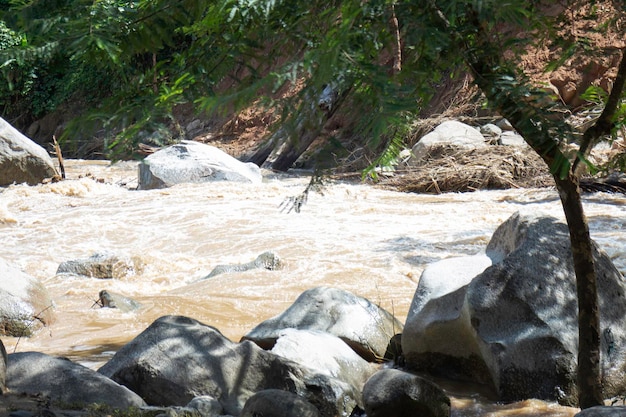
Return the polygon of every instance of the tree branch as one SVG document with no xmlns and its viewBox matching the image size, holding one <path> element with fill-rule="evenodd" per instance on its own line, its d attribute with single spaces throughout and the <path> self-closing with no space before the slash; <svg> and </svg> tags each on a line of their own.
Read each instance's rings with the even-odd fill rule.
<svg viewBox="0 0 626 417">
<path fill-rule="evenodd" d="M 584 133 L 578 153 L 573 165 L 572 172 L 576 173 L 578 167 L 581 161 L 584 161 L 595 144 L 601 137 L 609 134 L 614 127 L 614 123 L 613 119 L 621 98 L 626 81 L 626 47 L 622 51 L 622 57 L 613 86 L 606 104 L 600 116 L 594 125 L 587 129 Z"/>
<path fill-rule="evenodd" d="M 393 2 L 390 6 L 391 12 L 390 23 L 392 31 L 394 35 L 395 39 L 393 47 L 394 51 L 394 56 L 393 71 L 395 75 L 400 72 L 402 68 L 402 54 L 401 39 L 399 27 L 399 22 L 397 16 L 395 12 L 395 5 Z"/>
</svg>

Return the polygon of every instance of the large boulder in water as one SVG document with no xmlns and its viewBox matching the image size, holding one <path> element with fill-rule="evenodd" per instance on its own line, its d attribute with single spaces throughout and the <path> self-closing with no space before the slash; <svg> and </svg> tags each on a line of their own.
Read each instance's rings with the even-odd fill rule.
<svg viewBox="0 0 626 417">
<path fill-rule="evenodd" d="M 533 398 L 556 400 L 566 404 L 576 404 L 578 395 L 576 383 L 578 340 L 576 281 L 567 226 L 551 217 L 525 216 L 515 214 L 496 230 L 486 250 L 493 264 L 465 284 L 455 276 L 456 270 L 441 270 L 437 280 L 457 282 L 461 285 L 450 285 L 447 291 L 430 291 L 431 297 L 423 296 L 429 292 L 420 290 L 419 286 L 428 286 L 428 281 L 420 282 L 406 321 L 402 339 L 402 346 L 407 365 L 410 369 L 429 372 L 450 378 L 479 382 L 490 386 L 503 401 L 512 401 Z M 607 398 L 626 391 L 626 327 L 626 283 L 607 255 L 594 246 L 601 316 L 603 390 Z"/>
<path fill-rule="evenodd" d="M 271 348 L 279 337 L 282 331 L 289 328 L 304 330 L 323 331 L 339 337 L 361 356 L 367 360 L 371 361 L 383 359 L 391 339 L 396 334 L 402 332 L 403 325 L 390 313 L 366 299 L 355 295 L 347 291 L 328 287 L 318 287 L 303 292 L 289 308 L 282 313 L 259 324 L 244 336 L 243 340 L 251 340 L 265 348 Z"/>
<path fill-rule="evenodd" d="M 5 186 L 15 183 L 26 183 L 33 185 L 40 183 L 45 179 L 59 175 L 52 160 L 44 148 L 40 146 L 25 136 L 3 119 L 0 117 L 0 186 Z"/>
<path fill-rule="evenodd" d="M 133 406 L 138 407 L 147 405 L 139 396 L 102 375 L 90 369 L 64 358 L 51 356 L 36 352 L 21 352 L 8 355 L 7 386 L 13 392 L 34 395 L 40 394 L 49 397 L 53 402 L 67 405 L 71 404 L 84 406 L 90 404 L 105 404 L 114 408 L 123 409 Z"/>
<path fill-rule="evenodd" d="M 137 257 L 119 256 L 115 254 L 106 252 L 97 252 L 87 258 L 77 259 L 62 262 L 57 269 L 56 274 L 71 274 L 94 278 L 105 279 L 119 279 L 140 274 L 143 270 L 143 262 Z"/>
<path fill-rule="evenodd" d="M 243 163 L 215 147 L 194 141 L 181 141 L 181 143 L 164 148 L 145 158 L 139 165 L 139 189 L 147 189 L 164 188 L 183 183 L 196 183 L 216 181 L 235 181 L 257 183 L 262 182 L 262 176 L 259 167 L 252 163 Z"/>
<path fill-rule="evenodd" d="M 322 416 L 349 415 L 353 408 L 360 403 L 360 394 L 348 384 L 336 378 L 332 378 L 260 348 L 251 342 L 234 343 L 225 337 L 216 329 L 192 319 L 180 316 L 166 316 L 158 319 L 139 335 L 116 353 L 114 357 L 98 371 L 104 375 L 136 392 L 151 405 L 184 405 L 198 395 L 207 395 L 219 400 L 226 414 L 240 415 L 247 399 L 257 392 L 268 389 L 280 389 L 298 394 L 317 407 Z"/>
<path fill-rule="evenodd" d="M 40 281 L 17 268 L 12 266 L 0 258 L 0 334 L 17 337 L 29 336 L 41 326 L 50 324 L 53 320 L 53 303 L 46 289 Z"/>
</svg>

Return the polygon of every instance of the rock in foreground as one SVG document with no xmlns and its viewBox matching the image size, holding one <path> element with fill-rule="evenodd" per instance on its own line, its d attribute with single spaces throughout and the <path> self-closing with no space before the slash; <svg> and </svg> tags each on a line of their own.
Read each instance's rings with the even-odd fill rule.
<svg viewBox="0 0 626 417">
<path fill-rule="evenodd" d="M 315 406 L 296 394 L 286 391 L 271 389 L 273 390 L 264 390 L 257 393 L 248 399 L 240 416 L 241 417 L 256 417 L 260 416 L 275 417 L 320 417 L 320 413 Z"/>
<path fill-rule="evenodd" d="M 442 267 L 438 281 L 457 281 L 459 285 L 440 286 L 438 291 L 432 291 L 432 278 L 420 282 L 406 321 L 402 344 L 408 367 L 415 370 L 426 371 L 450 378 L 482 383 L 492 388 L 503 402 L 534 398 L 557 401 L 570 405 L 576 404 L 578 395 L 576 381 L 578 342 L 576 283 L 567 226 L 551 217 L 525 217 L 515 214 L 496 230 L 485 252 L 494 263 L 467 283 L 457 279 L 453 269 L 446 272 Z M 606 398 L 626 391 L 626 330 L 623 325 L 626 320 L 626 282 L 607 255 L 594 246 L 601 314 L 603 387 Z"/>
<path fill-rule="evenodd" d="M 264 350 L 249 341 L 235 343 L 226 338 L 216 329 L 189 318 L 178 316 L 164 316 L 155 321 L 143 332 L 117 352 L 115 356 L 98 371 L 104 375 L 136 392 L 151 405 L 185 405 L 198 395 L 207 395 L 219 401 L 225 413 L 237 416 L 241 413 L 247 399 L 257 392 L 269 389 L 277 389 L 298 394 L 315 406 L 323 416 L 348 415 L 360 400 L 360 394 L 345 382 L 315 372 L 294 362 Z"/>
<path fill-rule="evenodd" d="M 395 369 L 383 369 L 372 376 L 367 382 L 363 390 L 363 400 L 367 417 L 450 417 L 450 400 L 440 387 L 418 376 Z"/>
<path fill-rule="evenodd" d="M 53 357 L 42 353 L 32 352 L 22 352 L 8 355 L 7 384 L 9 389 L 13 392 L 48 396 L 52 402 L 82 406 L 93 404 L 105 404 L 114 408 L 123 409 L 131 407 L 138 407 L 146 405 L 140 397 L 126 388 L 121 386 L 102 375 L 81 365 L 76 364 L 65 358 Z"/>
</svg>

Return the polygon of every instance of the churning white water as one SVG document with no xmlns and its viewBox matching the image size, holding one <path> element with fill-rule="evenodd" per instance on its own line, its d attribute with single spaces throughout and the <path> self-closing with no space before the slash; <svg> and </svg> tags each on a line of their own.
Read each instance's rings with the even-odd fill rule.
<svg viewBox="0 0 626 417">
<path fill-rule="evenodd" d="M 279 207 L 286 198 L 300 194 L 308 182 L 307 176 L 267 174 L 262 185 L 227 183 L 186 184 L 160 190 L 134 191 L 137 176 L 135 163 L 110 164 L 102 162 L 68 161 L 68 181 L 36 186 L 15 185 L 0 190 L 0 257 L 43 281 L 55 301 L 56 322 L 29 339 L 2 338 L 9 352 L 34 350 L 68 357 L 95 369 L 108 360 L 114 352 L 163 314 L 182 314 L 214 326 L 235 341 L 261 321 L 282 312 L 306 289 L 322 285 L 340 288 L 368 298 L 404 319 L 423 268 L 429 263 L 447 257 L 473 254 L 484 249 L 496 227 L 515 212 L 540 212 L 563 218 L 559 199 L 554 191 L 533 189 L 426 195 L 408 194 L 380 189 L 367 184 L 329 183 L 322 194 L 312 194 L 300 213 L 281 211 Z M 585 207 L 593 237 L 609 255 L 622 273 L 626 273 L 625 196 L 598 193 L 585 196 Z M 97 251 L 138 258 L 145 267 L 135 275 L 107 280 L 55 273 L 61 262 L 90 256 Z M 477 398 L 454 398 L 454 416 L 479 416 L 530 415 L 571 416 L 576 410 L 536 401 L 504 405 L 489 404 Z M 281 271 L 255 270 L 222 274 L 197 283 L 217 265 L 250 262 L 264 251 L 274 251 L 285 263 Z M 135 312 L 96 308 L 94 302 L 103 289 L 127 295 L 143 305 Z"/>
</svg>

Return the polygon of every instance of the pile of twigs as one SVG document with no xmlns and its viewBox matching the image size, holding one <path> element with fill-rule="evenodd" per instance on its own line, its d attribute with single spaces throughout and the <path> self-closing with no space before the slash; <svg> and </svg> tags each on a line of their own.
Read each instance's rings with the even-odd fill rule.
<svg viewBox="0 0 626 417">
<path fill-rule="evenodd" d="M 403 168 L 396 170 L 395 174 L 380 181 L 381 186 L 389 187 L 405 192 L 428 193 L 461 192 L 490 189 L 528 188 L 553 186 L 554 182 L 546 165 L 536 153 L 529 148 L 513 146 L 495 146 L 465 150 L 449 147 L 434 148 L 428 157 L 419 162 L 417 166 Z"/>
</svg>

